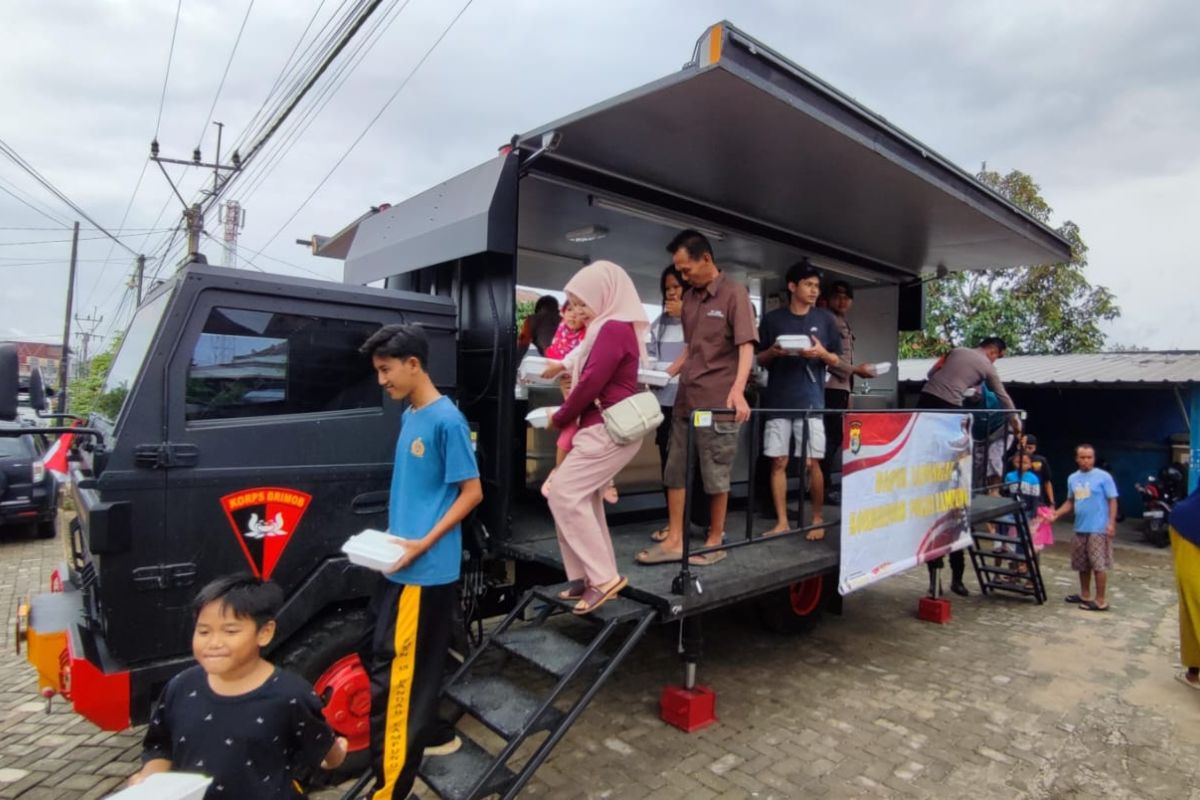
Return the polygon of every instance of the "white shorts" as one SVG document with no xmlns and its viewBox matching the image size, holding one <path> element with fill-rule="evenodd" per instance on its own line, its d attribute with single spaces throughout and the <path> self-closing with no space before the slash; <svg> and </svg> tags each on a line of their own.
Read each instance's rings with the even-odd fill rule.
<svg viewBox="0 0 1200 800">
<path fill-rule="evenodd" d="M 790 441 L 794 439 L 794 455 L 799 457 L 802 444 L 804 418 L 797 417 L 793 419 L 780 418 L 766 420 L 764 432 L 763 454 L 769 457 L 783 457 L 788 455 Z M 825 430 L 821 415 L 811 415 L 807 417 L 808 429 L 808 459 L 821 459 L 825 457 L 826 443 Z"/>
</svg>

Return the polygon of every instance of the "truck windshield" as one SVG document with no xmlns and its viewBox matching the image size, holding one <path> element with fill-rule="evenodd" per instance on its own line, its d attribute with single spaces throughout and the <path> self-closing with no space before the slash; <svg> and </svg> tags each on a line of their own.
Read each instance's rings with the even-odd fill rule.
<svg viewBox="0 0 1200 800">
<path fill-rule="evenodd" d="M 116 355 L 95 406 L 95 412 L 111 421 L 116 420 L 132 385 L 139 372 L 171 295 L 171 291 L 164 291 L 140 309 L 134 317 Z"/>
</svg>

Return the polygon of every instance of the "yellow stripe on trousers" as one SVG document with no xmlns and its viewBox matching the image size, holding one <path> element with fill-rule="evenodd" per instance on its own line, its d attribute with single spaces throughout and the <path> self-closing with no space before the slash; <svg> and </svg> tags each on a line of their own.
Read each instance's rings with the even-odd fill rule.
<svg viewBox="0 0 1200 800">
<path fill-rule="evenodd" d="M 407 738 L 410 702 L 414 672 L 417 632 L 421 598 L 421 586 L 406 585 L 401 592 L 394 627 L 394 655 L 391 668 L 383 746 L 382 750 L 384 783 L 373 795 L 373 800 L 391 800 L 396 781 L 405 765 L 408 746 Z"/>
</svg>

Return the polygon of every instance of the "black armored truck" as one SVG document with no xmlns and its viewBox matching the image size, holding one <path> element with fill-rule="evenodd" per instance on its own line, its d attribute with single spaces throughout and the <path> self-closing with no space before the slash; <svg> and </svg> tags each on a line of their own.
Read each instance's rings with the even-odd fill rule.
<svg viewBox="0 0 1200 800">
<path fill-rule="evenodd" d="M 643 567 L 630 563 L 664 515 L 657 451 L 651 439 L 618 480 L 622 500 L 610 512 L 616 553 L 629 564 L 630 588 L 573 637 L 557 636 L 554 583 L 562 576 L 553 523 L 537 490 L 554 457 L 551 439 L 523 423 L 529 409 L 556 403 L 551 393 L 518 384 L 517 292 L 560 289 L 574 271 L 592 259 L 607 258 L 627 268 L 647 304 L 657 305 L 665 245 L 682 227 L 705 231 L 727 276 L 746 284 L 760 314 L 776 305 L 787 266 L 804 257 L 855 287 L 857 350 L 873 361 L 896 361 L 900 329 L 920 326 L 921 281 L 939 272 L 1058 262 L 1069 258 L 1068 243 L 926 146 L 727 22 L 706 29 L 684 70 L 521 136 L 480 165 L 400 204 L 377 207 L 333 235 L 312 237 L 314 255 L 344 260 L 343 284 L 224 269 L 193 260 L 150 292 L 133 318 L 106 382 L 101 407 L 77 439 L 65 490 L 75 511 L 62 535 L 65 560 L 48 591 L 24 606 L 19 624 L 43 690 L 67 696 L 78 711 L 107 730 L 143 722 L 164 682 L 189 662 L 189 602 L 200 585 L 218 575 L 246 569 L 280 584 L 287 596 L 272 657 L 313 681 L 332 725 L 359 751 L 367 745 L 368 687 L 353 648 L 377 575 L 349 564 L 339 547 L 354 532 L 386 526 L 389 477 L 401 409 L 383 394 L 358 346 L 378 326 L 401 321 L 422 324 L 431 339 L 430 372 L 471 423 L 486 498 L 464 531 L 463 612 L 474 645 L 444 691 L 459 712 L 476 716 L 507 743 L 498 753 L 472 743 L 422 773 L 439 797 L 514 796 L 650 624 L 693 621 L 714 608 L 746 602 L 774 629 L 801 630 L 836 599 L 837 522 L 822 542 L 758 535 L 755 502 L 758 416 L 743 428 L 729 523 L 731 557 L 699 574 L 683 563 Z M 554 677 L 548 696 L 503 676 L 488 653 L 495 649 Z M 853 396 L 856 409 L 896 405 L 894 372 Z M 695 623 L 685 627 L 686 690 L 692 690 L 700 637 Z M 530 736 L 544 737 L 518 774 L 509 771 L 511 755 Z"/>
</svg>

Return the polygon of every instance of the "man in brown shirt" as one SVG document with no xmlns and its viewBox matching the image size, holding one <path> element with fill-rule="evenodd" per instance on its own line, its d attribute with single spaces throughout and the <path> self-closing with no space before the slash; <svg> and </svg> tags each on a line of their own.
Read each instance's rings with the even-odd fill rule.
<svg viewBox="0 0 1200 800">
<path fill-rule="evenodd" d="M 679 560 L 682 552 L 686 474 L 687 437 L 693 409 L 734 408 L 733 419 L 714 419 L 693 431 L 703 488 L 710 498 L 710 523 L 705 546 L 719 546 L 723 539 L 731 472 L 737 450 L 738 427 L 751 416 L 744 394 L 751 369 L 757 335 L 749 294 L 744 287 L 723 275 L 715 263 L 710 243 L 701 233 L 687 229 L 676 236 L 666 248 L 690 288 L 684 293 L 682 312 L 685 349 L 667 371 L 681 377 L 675 402 L 664 479 L 667 490 L 669 518 L 667 538 L 638 554 L 638 563 L 651 564 Z M 725 558 L 724 550 L 692 557 L 693 565 L 711 565 Z"/>
</svg>

